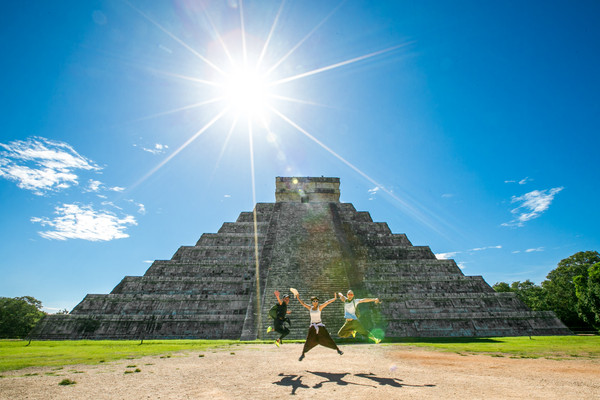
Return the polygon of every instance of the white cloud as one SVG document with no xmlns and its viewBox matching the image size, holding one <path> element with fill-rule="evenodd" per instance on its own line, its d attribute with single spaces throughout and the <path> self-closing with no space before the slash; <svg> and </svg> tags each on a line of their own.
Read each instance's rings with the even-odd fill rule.
<svg viewBox="0 0 600 400">
<path fill-rule="evenodd" d="M 481 251 L 489 249 L 501 249 L 502 247 L 501 245 L 497 245 L 495 246 L 490 246 L 478 248 L 474 248 L 468 251 Z"/>
<path fill-rule="evenodd" d="M 547 210 L 554 199 L 555 195 L 562 191 L 564 187 L 560 187 L 547 190 L 535 190 L 520 196 L 513 196 L 511 200 L 512 203 L 520 203 L 516 208 L 510 211 L 516 217 L 507 223 L 503 223 L 502 226 L 515 226 L 522 227 L 524 223 L 532 219 L 539 217 L 543 212 Z"/>
<path fill-rule="evenodd" d="M 461 253 L 459 252 L 449 252 L 445 253 L 439 253 L 435 254 L 436 258 L 439 260 L 444 260 L 453 258 L 455 255 Z"/>
<path fill-rule="evenodd" d="M 143 150 L 152 154 L 159 154 L 163 153 L 168 149 L 168 145 L 158 144 L 159 143 L 155 144 L 153 148 L 148 148 L 142 147 L 142 151 Z"/>
<path fill-rule="evenodd" d="M 518 185 L 523 185 L 527 183 L 529 181 L 533 181 L 533 179 L 531 179 L 528 177 L 527 177 L 523 179 L 518 182 L 520 184 Z"/>
<path fill-rule="evenodd" d="M 126 201 L 138 207 L 138 208 L 137 212 L 140 214 L 145 215 L 146 213 L 145 205 L 141 203 L 138 203 L 132 199 L 131 199 L 126 200 Z"/>
<path fill-rule="evenodd" d="M 445 193 L 440 196 L 443 198 L 450 198 L 454 197 L 454 194 L 449 193 Z"/>
<path fill-rule="evenodd" d="M 112 187 L 107 190 L 118 192 L 122 192 L 126 189 L 122 187 L 114 186 L 116 187 Z"/>
<path fill-rule="evenodd" d="M 79 239 L 94 241 L 106 241 L 129 237 L 125 231 L 128 225 L 138 225 L 135 219 L 132 215 L 127 215 L 123 218 L 119 218 L 113 213 L 106 211 L 97 211 L 93 209 L 91 205 L 63 204 L 62 207 L 55 207 L 55 213 L 57 216 L 52 219 L 35 217 L 31 218 L 32 222 L 53 228 L 52 230 L 38 232 L 43 238 L 54 240 Z"/>
<path fill-rule="evenodd" d="M 0 147 L 5 149 L 0 154 L 0 177 L 17 182 L 17 187 L 32 191 L 37 195 L 43 195 L 49 191 L 58 191 L 78 184 L 78 176 L 74 171 L 81 170 L 101 170 L 94 162 L 80 155 L 67 143 L 55 141 L 40 137 L 32 137 L 25 140 L 17 140 L 6 144 L 0 143 Z"/>
<path fill-rule="evenodd" d="M 529 182 L 534 180 L 528 177 L 526 177 L 522 179 L 518 181 L 514 180 L 505 180 L 504 183 L 518 183 L 519 185 L 523 185 Z"/>
<path fill-rule="evenodd" d="M 90 179 L 88 182 L 88 187 L 86 190 L 86 191 L 95 192 L 99 191 L 100 187 L 102 186 L 102 182 L 96 180 Z"/>
<path fill-rule="evenodd" d="M 377 186 L 371 189 L 368 189 L 368 190 L 369 196 L 370 194 L 369 200 L 374 200 L 376 195 L 380 189 L 381 188 Z"/>
<path fill-rule="evenodd" d="M 544 247 L 540 247 L 536 248 L 532 248 L 525 250 L 526 253 L 535 252 L 539 252 L 544 251 Z"/>
<path fill-rule="evenodd" d="M 461 262 L 460 262 L 456 265 L 462 270 L 464 270 L 466 267 L 465 263 Z"/>
</svg>

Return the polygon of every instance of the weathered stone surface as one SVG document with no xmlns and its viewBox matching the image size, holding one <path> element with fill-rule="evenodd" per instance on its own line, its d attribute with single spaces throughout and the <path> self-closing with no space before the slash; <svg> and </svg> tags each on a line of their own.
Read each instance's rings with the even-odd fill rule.
<svg viewBox="0 0 600 400">
<path fill-rule="evenodd" d="M 438 260 L 428 246 L 413 246 L 405 234 L 393 234 L 386 223 L 373 222 L 368 212 L 357 212 L 351 203 L 339 203 L 339 178 L 291 178 L 277 177 L 276 182 L 276 203 L 258 203 L 252 212 L 242 212 L 236 222 L 225 222 L 217 233 L 204 233 L 194 246 L 181 246 L 170 260 L 156 260 L 142 277 L 127 276 L 108 294 L 89 294 L 67 315 L 47 316 L 36 328 L 32 336 L 49 339 L 104 338 L 210 338 L 247 339 L 266 338 L 265 328 L 272 323 L 267 313 L 275 301 L 274 290 L 285 292 L 291 287 L 297 288 L 305 301 L 314 294 L 324 301 L 332 297 L 334 293 L 352 288 L 358 297 L 379 297 L 383 302 L 379 305 L 361 304 L 361 318 L 368 327 L 380 329 L 388 336 L 493 336 L 569 334 L 568 329 L 550 312 L 531 312 L 513 293 L 497 293 L 479 276 L 465 276 L 453 260 Z M 293 299 L 291 305 L 293 326 L 289 338 L 304 338 L 309 320 L 308 312 Z M 334 334 L 344 322 L 341 302 L 336 302 L 324 309 L 323 320 Z"/>
</svg>

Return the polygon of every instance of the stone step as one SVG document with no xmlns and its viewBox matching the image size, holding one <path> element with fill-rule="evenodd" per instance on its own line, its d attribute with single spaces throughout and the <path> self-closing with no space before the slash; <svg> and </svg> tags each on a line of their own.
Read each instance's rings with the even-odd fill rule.
<svg viewBox="0 0 600 400">
<path fill-rule="evenodd" d="M 347 221 L 346 224 L 350 225 L 351 229 L 355 232 L 359 234 L 363 233 L 368 234 L 386 234 L 391 235 L 392 233 L 387 223 L 383 222 L 371 222 L 351 221 Z"/>
<path fill-rule="evenodd" d="M 39 332 L 46 332 L 45 338 L 57 340 L 76 339 L 175 339 L 187 338 L 194 339 L 200 338 L 213 339 L 237 339 L 244 319 L 244 315 L 197 315 L 193 316 L 171 315 L 167 316 L 113 315 L 100 314 L 94 315 L 70 315 L 50 315 L 45 317 L 36 328 Z"/>
<path fill-rule="evenodd" d="M 364 245 L 369 246 L 394 246 L 409 247 L 413 246 L 412 244 L 404 234 L 394 234 L 390 235 L 386 234 L 363 234 L 360 236 Z"/>
<path fill-rule="evenodd" d="M 254 260 L 245 260 L 242 262 L 235 260 L 205 260 L 198 262 L 190 262 L 184 263 L 171 260 L 166 260 L 162 262 L 155 261 L 151 267 L 149 268 L 144 276 L 186 277 L 195 278 L 200 277 L 229 278 L 234 277 L 240 279 L 249 279 L 254 276 Z"/>
<path fill-rule="evenodd" d="M 215 246 L 213 247 L 221 246 L 225 247 L 230 246 L 240 246 L 253 247 L 255 244 L 255 236 L 253 232 L 251 233 L 232 233 L 210 234 L 203 234 L 196 244 L 196 246 Z M 262 233 L 256 236 L 259 245 L 262 245 L 266 236 Z"/>
<path fill-rule="evenodd" d="M 128 314 L 151 315 L 173 315 L 180 314 L 184 315 L 207 314 L 245 314 L 248 303 L 248 295 L 222 294 L 188 295 L 144 294 L 119 294 L 97 295 L 89 294 L 73 309 L 72 314 L 110 314 L 123 315 Z"/>
<path fill-rule="evenodd" d="M 254 213 L 252 212 L 242 212 L 239 216 L 236 221 L 237 223 L 242 222 L 254 222 Z M 271 213 L 267 212 L 257 212 L 256 215 L 257 222 L 267 222 L 269 221 L 271 217 Z"/>
<path fill-rule="evenodd" d="M 255 250 L 254 245 L 250 246 L 181 246 L 172 258 L 173 260 L 187 262 L 195 261 L 205 259 L 219 260 L 223 259 L 234 260 L 244 260 L 253 259 L 255 256 Z"/>
<path fill-rule="evenodd" d="M 255 226 L 253 222 L 237 222 L 233 223 L 227 222 L 222 225 L 218 232 L 219 233 L 254 233 L 255 229 Z M 269 222 L 260 222 L 256 224 L 257 232 L 260 233 L 264 233 L 268 230 Z"/>
<path fill-rule="evenodd" d="M 429 280 L 381 280 L 383 281 L 371 280 L 365 281 L 365 285 L 369 291 L 380 293 L 380 296 L 393 296 L 399 294 L 408 294 L 415 295 L 425 292 L 433 294 L 439 294 L 448 292 L 461 293 L 470 293 L 493 292 L 493 289 L 489 287 L 481 277 L 464 277 L 467 279 L 451 279 Z"/>
<path fill-rule="evenodd" d="M 339 213 L 341 218 L 343 222 L 362 222 L 373 223 L 372 219 L 369 212 L 363 212 L 365 211 L 357 212 L 356 210 L 348 211 L 341 210 Z"/>
<path fill-rule="evenodd" d="M 200 279 L 191 279 L 187 277 L 181 277 L 171 278 L 163 276 L 159 277 L 143 276 L 145 277 L 127 276 L 113 290 L 110 294 L 142 294 L 146 293 L 176 295 L 176 294 L 189 295 L 223 294 L 244 295 L 248 295 L 253 282 L 250 278 L 244 280 L 228 278 L 226 279 L 218 279 L 205 277 Z"/>
<path fill-rule="evenodd" d="M 368 248 L 368 257 L 371 259 L 406 260 L 415 260 L 432 259 L 437 260 L 435 256 L 428 246 L 377 246 Z"/>
</svg>

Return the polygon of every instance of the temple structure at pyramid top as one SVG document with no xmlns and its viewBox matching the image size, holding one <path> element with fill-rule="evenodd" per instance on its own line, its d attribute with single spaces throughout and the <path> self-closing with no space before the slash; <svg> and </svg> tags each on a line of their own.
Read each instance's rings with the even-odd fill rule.
<svg viewBox="0 0 600 400">
<path fill-rule="evenodd" d="M 505 336 L 571 334 L 553 312 L 533 312 L 512 293 L 497 293 L 479 276 L 465 276 L 453 260 L 438 260 L 428 246 L 414 246 L 404 234 L 392 233 L 385 222 L 373 222 L 369 213 L 357 211 L 351 203 L 340 203 L 340 178 L 322 177 L 276 177 L 275 203 L 257 203 L 252 211 L 241 213 L 235 222 L 225 222 L 217 233 L 204 233 L 195 245 L 180 247 L 169 260 L 155 260 L 143 276 L 125 276 L 109 294 L 89 294 L 67 315 L 51 315 L 44 318 L 32 332 L 31 337 L 49 339 L 73 339 L 82 338 L 105 339 L 176 338 L 236 339 L 248 340 L 269 338 L 265 330 L 272 322 L 267 313 L 275 301 L 274 290 L 285 293 L 292 287 L 297 288 L 304 299 L 314 295 L 327 300 L 335 293 L 353 289 L 357 297 L 380 297 L 382 304 L 366 303 L 359 306 L 363 324 L 390 337 Z M 289 338 L 305 338 L 310 314 L 293 299 L 290 304 L 292 326 Z M 337 301 L 323 310 L 322 317 L 333 337 L 344 322 L 342 302 Z"/>
<path fill-rule="evenodd" d="M 296 202 L 305 203 L 330 202 L 339 203 L 340 192 L 339 188 L 340 184 L 339 178 L 329 178 L 323 177 L 319 178 L 309 177 L 276 177 L 276 193 L 275 191 L 276 202 Z"/>
</svg>

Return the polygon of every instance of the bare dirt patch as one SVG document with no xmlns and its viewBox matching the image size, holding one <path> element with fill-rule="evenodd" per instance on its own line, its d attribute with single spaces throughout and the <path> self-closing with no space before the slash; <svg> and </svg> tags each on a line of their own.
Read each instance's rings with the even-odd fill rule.
<svg viewBox="0 0 600 400">
<path fill-rule="evenodd" d="M 239 399 L 288 398 L 291 394 L 299 398 L 402 399 L 585 399 L 600 398 L 600 360 L 574 360 L 521 359 L 483 355 L 465 355 L 397 346 L 377 345 L 343 345 L 344 355 L 340 356 L 333 351 L 319 346 L 309 352 L 302 362 L 298 361 L 302 344 L 285 344 L 280 348 L 270 345 L 257 344 L 200 352 L 185 352 L 166 357 L 154 356 L 90 366 L 76 365 L 61 368 L 29 368 L 25 370 L 4 372 L 0 382 L 0 399 L 7 399 Z M 65 378 L 77 382 L 70 385 L 59 385 Z"/>
</svg>

